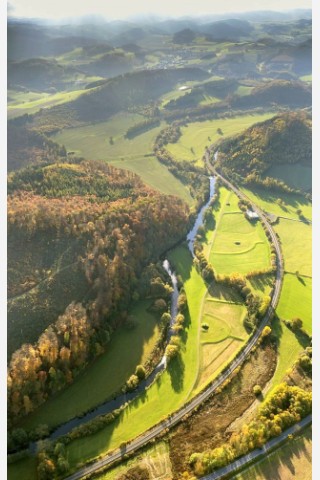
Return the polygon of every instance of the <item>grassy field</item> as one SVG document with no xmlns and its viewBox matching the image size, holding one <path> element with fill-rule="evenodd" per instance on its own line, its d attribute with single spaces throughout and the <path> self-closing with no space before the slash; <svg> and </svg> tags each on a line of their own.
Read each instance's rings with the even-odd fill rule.
<svg viewBox="0 0 320 480">
<path fill-rule="evenodd" d="M 31 92 L 23 93 L 8 90 L 8 95 L 9 99 L 8 103 L 7 112 L 8 119 L 22 115 L 26 113 L 31 114 L 36 112 L 42 108 L 46 108 L 50 107 L 74 100 L 84 93 L 84 90 L 78 90 L 54 93 L 38 92 Z"/>
<path fill-rule="evenodd" d="M 230 360 L 248 337 L 248 335 L 243 325 L 243 321 L 246 311 L 245 307 L 237 302 L 239 299 L 234 295 L 230 294 L 230 290 L 215 284 L 207 295 L 204 302 L 201 323 L 206 323 L 209 329 L 201 328 L 200 339 L 200 366 L 198 375 L 194 390 L 196 392 L 217 375 Z"/>
<path fill-rule="evenodd" d="M 290 221 L 292 220 L 281 219 L 279 224 L 275 225 L 275 230 L 280 237 L 282 250 L 284 257 L 284 265 L 285 271 L 294 273 L 297 271 L 302 275 L 312 276 L 312 229 L 311 225 L 300 222 Z"/>
<path fill-rule="evenodd" d="M 265 175 L 271 177 L 277 178 L 283 181 L 289 186 L 305 191 L 309 191 L 312 187 L 312 168 L 304 165 L 295 164 L 297 165 L 274 165 L 267 171 Z"/>
<path fill-rule="evenodd" d="M 108 161 L 111 164 L 119 168 L 123 168 L 132 171 L 140 176 L 146 184 L 159 191 L 165 194 L 178 196 L 191 206 L 194 202 L 191 196 L 188 188 L 179 181 L 176 177 L 172 175 L 164 165 L 158 161 L 156 157 L 149 157 L 142 157 L 122 160 L 120 159 Z"/>
<path fill-rule="evenodd" d="M 126 462 L 97 477 L 97 480 L 117 480 L 121 477 L 123 479 L 122 475 L 133 473 L 133 469 L 138 467 L 144 470 L 146 476 L 148 474 L 148 480 L 168 480 L 172 478 L 171 466 L 168 443 L 160 441 L 141 454 Z M 128 477 L 128 479 L 132 477 Z"/>
<path fill-rule="evenodd" d="M 216 222 L 217 227 L 208 243 L 211 247 L 208 251 L 209 260 L 217 273 L 224 274 L 229 274 L 233 272 L 237 272 L 245 274 L 253 270 L 268 268 L 270 265 L 270 249 L 264 232 L 260 222 L 252 223 L 246 219 L 238 207 L 238 197 L 232 192 L 220 199 L 220 209 L 216 214 Z"/>
<path fill-rule="evenodd" d="M 221 138 L 224 138 L 239 133 L 255 123 L 260 122 L 272 117 L 273 113 L 267 113 L 262 115 L 246 115 L 233 118 L 209 120 L 210 121 L 190 123 L 186 126 L 181 128 L 182 135 L 177 143 L 167 145 L 167 149 L 173 156 L 176 160 L 185 160 L 193 162 L 199 165 L 202 165 L 202 157 L 204 152 L 205 146 L 212 144 Z M 221 129 L 223 133 L 223 137 L 217 133 L 217 129 Z"/>
<path fill-rule="evenodd" d="M 26 458 L 16 462 L 13 464 L 8 464 L 7 471 L 7 478 L 11 480 L 36 480 L 36 461 L 35 457 L 29 457 L 31 458 Z M 5 478 L 5 473 L 4 476 Z"/>
<path fill-rule="evenodd" d="M 127 114 L 121 113 L 114 116 L 108 121 L 82 127 L 66 129 L 59 133 L 52 136 L 52 139 L 58 143 L 65 145 L 67 149 L 85 157 L 98 160 L 102 160 L 119 158 L 127 158 L 138 157 L 142 155 L 152 153 L 153 142 L 156 136 L 163 126 L 154 128 L 129 140 L 124 137 L 128 128 L 144 120 L 143 116 L 136 114 Z M 110 144 L 110 137 L 114 139 Z"/>
<path fill-rule="evenodd" d="M 26 430 L 34 428 L 39 424 L 48 424 L 49 427 L 53 427 L 74 417 L 88 410 L 101 403 L 117 391 L 134 372 L 136 365 L 145 363 L 159 337 L 159 330 L 155 316 L 147 311 L 149 304 L 148 300 L 135 305 L 130 313 L 136 320 L 137 324 L 134 330 L 119 329 L 113 335 L 106 353 L 97 358 L 95 362 L 80 375 L 73 384 L 56 396 L 52 398 L 36 411 L 34 415 L 27 417 L 21 424 Z"/>
<path fill-rule="evenodd" d="M 294 333 L 286 327 L 284 323 L 277 319 L 272 320 L 272 330 L 276 335 L 278 339 L 278 361 L 276 370 L 269 387 L 268 391 L 269 391 L 281 382 L 286 373 L 292 366 L 297 359 L 298 356 L 307 345 L 307 341 L 301 344 Z"/>
<path fill-rule="evenodd" d="M 289 320 L 296 317 L 302 318 L 303 323 L 303 327 L 311 336 L 312 332 L 312 279 L 308 278 L 298 278 L 293 274 L 285 274 L 282 289 L 281 299 L 277 308 L 277 312 L 281 319 Z"/>
<path fill-rule="evenodd" d="M 295 219 L 299 219 L 299 215 L 295 212 L 299 209 L 301 209 L 302 213 L 307 219 L 311 220 L 312 214 L 312 205 L 303 196 L 290 194 L 278 193 L 274 194 L 269 192 L 266 190 L 249 190 L 242 187 L 241 189 L 249 198 L 254 203 L 267 212 L 279 216 L 287 217 Z M 280 205 L 277 202 L 278 198 L 282 200 L 284 204 Z"/>
<path fill-rule="evenodd" d="M 124 137 L 128 128 L 142 121 L 144 117 L 134 114 L 118 114 L 108 121 L 84 127 L 79 127 L 65 130 L 53 136 L 55 141 L 66 146 L 69 151 L 73 151 L 77 154 L 89 159 L 100 160 L 104 160 L 116 166 L 130 170 L 140 175 L 144 182 L 153 187 L 166 194 L 173 194 L 178 196 L 191 205 L 192 199 L 187 188 L 162 165 L 156 158 L 152 156 L 152 149 L 155 138 L 163 126 L 156 127 L 129 140 Z M 110 137 L 112 137 L 113 144 L 110 143 Z"/>
<path fill-rule="evenodd" d="M 234 480 L 312 480 L 312 428 L 308 427 L 302 434 L 287 442 L 258 463 L 253 465 L 234 477 Z"/>
<path fill-rule="evenodd" d="M 95 435 L 72 442 L 68 447 L 69 462 L 73 468 L 80 462 L 98 455 L 117 446 L 122 442 L 135 437 L 156 423 L 169 413 L 173 411 L 183 404 L 190 394 L 198 371 L 199 357 L 198 339 L 201 304 L 206 288 L 201 278 L 192 265 L 192 257 L 186 248 L 180 247 L 171 254 L 176 267 L 183 278 L 187 297 L 189 311 L 186 317 L 187 325 L 184 337 L 181 358 L 176 358 L 170 363 L 168 368 L 161 376 L 158 381 L 150 387 L 145 394 L 139 397 L 126 408 L 118 420 Z M 159 403 L 159 398 L 167 400 Z"/>
</svg>

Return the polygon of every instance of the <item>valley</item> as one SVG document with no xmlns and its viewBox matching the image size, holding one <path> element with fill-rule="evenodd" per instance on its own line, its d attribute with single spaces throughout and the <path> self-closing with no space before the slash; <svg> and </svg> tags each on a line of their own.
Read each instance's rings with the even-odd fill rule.
<svg viewBox="0 0 320 480">
<path fill-rule="evenodd" d="M 153 479 L 192 480 L 203 477 L 260 447 L 311 414 L 312 329 L 311 28 L 310 18 L 264 21 L 257 19 L 158 21 L 153 28 L 146 22 L 132 26 L 114 22 L 81 28 L 71 26 L 72 35 L 63 25 L 8 23 L 8 480 L 33 480 L 90 478 L 125 480 Z M 311 426 L 260 461 L 232 478 L 290 478 L 287 465 L 293 457 L 297 472 L 310 471 Z M 95 408 L 112 400 L 115 406 L 107 413 L 96 415 Z M 53 433 L 72 419 L 62 435 Z M 162 266 L 167 258 L 174 277 Z M 173 296 L 172 277 L 177 279 L 177 293 Z M 190 245 L 190 230 L 196 224 Z"/>
</svg>

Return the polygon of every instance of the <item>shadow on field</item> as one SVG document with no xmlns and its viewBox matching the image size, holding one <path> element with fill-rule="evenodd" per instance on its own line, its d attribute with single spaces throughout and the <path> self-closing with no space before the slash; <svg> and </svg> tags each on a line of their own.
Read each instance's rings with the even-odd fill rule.
<svg viewBox="0 0 320 480">
<path fill-rule="evenodd" d="M 177 356 L 170 361 L 168 365 L 167 370 L 170 376 L 171 382 L 172 387 L 174 391 L 178 393 L 182 391 L 183 389 L 185 367 L 184 363 L 180 354 L 177 355 Z"/>
<path fill-rule="evenodd" d="M 250 280 L 250 281 L 253 287 L 257 290 L 264 291 L 265 287 L 269 286 L 270 287 L 272 286 L 273 278 L 274 277 L 270 274 L 260 275 L 262 276 L 252 277 Z"/>
<path fill-rule="evenodd" d="M 241 474 L 241 480 L 252 480 L 259 477 L 266 479 L 266 478 L 274 480 L 283 480 L 283 478 L 294 478 L 299 473 L 295 471 L 298 467 L 297 463 L 304 458 L 310 463 L 310 469 L 305 472 L 305 478 L 311 478 L 311 457 L 310 453 L 311 449 L 312 432 L 310 427 L 304 432 L 304 439 L 301 437 L 291 440 L 283 445 L 270 455 L 263 461 L 253 466 Z M 283 472 L 285 466 L 290 472 Z M 301 474 L 301 466 L 299 469 Z M 309 443 L 309 449 L 307 447 Z M 304 465 L 306 462 L 304 459 Z"/>
<path fill-rule="evenodd" d="M 288 210 L 284 207 L 289 206 L 296 209 L 299 208 L 299 205 L 308 205 L 309 201 L 302 195 L 296 194 L 286 194 L 282 192 L 269 192 L 265 190 L 258 188 L 249 188 L 253 193 L 257 195 L 263 200 L 270 203 L 275 203 L 278 198 L 281 198 L 286 204 L 286 206 L 280 205 L 284 211 Z"/>
<path fill-rule="evenodd" d="M 213 281 L 208 287 L 208 292 L 210 296 L 215 298 L 229 302 L 237 303 L 240 302 L 242 303 L 240 297 L 236 291 L 232 289 L 232 287 L 217 283 L 217 282 Z"/>
</svg>

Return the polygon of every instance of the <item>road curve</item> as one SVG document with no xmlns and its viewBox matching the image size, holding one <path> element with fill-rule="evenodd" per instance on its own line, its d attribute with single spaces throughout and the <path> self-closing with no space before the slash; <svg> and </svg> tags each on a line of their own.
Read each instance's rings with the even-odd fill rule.
<svg viewBox="0 0 320 480">
<path fill-rule="evenodd" d="M 250 452 L 246 455 L 231 463 L 225 467 L 221 468 L 210 474 L 206 476 L 200 478 L 199 480 L 216 480 L 221 479 L 231 474 L 231 473 L 235 473 L 247 465 L 261 459 L 264 456 L 270 453 L 275 449 L 283 442 L 287 439 L 288 435 L 296 434 L 304 428 L 312 423 L 312 415 L 310 414 L 299 422 L 283 432 L 279 436 L 272 439 L 265 443 L 261 449 L 258 448 Z"/>
<path fill-rule="evenodd" d="M 125 447 L 117 449 L 91 464 L 84 467 L 65 479 L 66 480 L 78 480 L 121 459 L 125 455 L 133 452 L 144 446 L 149 442 L 157 437 L 167 429 L 171 428 L 181 421 L 184 416 L 190 413 L 203 402 L 214 393 L 216 389 L 224 383 L 236 368 L 242 364 L 252 349 L 257 343 L 263 329 L 269 322 L 271 318 L 279 300 L 281 289 L 283 273 L 283 261 L 279 241 L 276 235 L 263 212 L 250 201 L 253 209 L 257 213 L 269 232 L 276 250 L 277 262 L 277 267 L 275 285 L 269 307 L 263 319 L 241 352 L 217 378 L 208 387 L 177 411 L 155 426 L 125 445 Z M 210 164 L 209 159 L 211 151 L 207 150 L 205 154 L 205 158 L 208 169 L 223 182 L 241 198 L 248 200 L 248 198 L 227 180 L 215 171 L 215 170 Z"/>
</svg>

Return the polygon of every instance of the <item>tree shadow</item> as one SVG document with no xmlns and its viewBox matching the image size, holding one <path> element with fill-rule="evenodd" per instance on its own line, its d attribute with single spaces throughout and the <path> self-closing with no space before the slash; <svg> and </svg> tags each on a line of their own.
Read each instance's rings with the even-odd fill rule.
<svg viewBox="0 0 320 480">
<path fill-rule="evenodd" d="M 172 388 L 177 393 L 181 392 L 183 390 L 184 380 L 185 366 L 180 353 L 170 361 L 167 367 L 167 370 L 170 376 Z"/>
<path fill-rule="evenodd" d="M 301 276 L 297 276 L 298 281 L 305 286 L 306 286 L 306 284 L 304 280 Z"/>
<path fill-rule="evenodd" d="M 272 287 L 273 281 L 273 275 L 269 274 L 263 274 L 265 275 L 261 275 L 250 278 L 250 282 L 254 289 L 262 291 L 264 291 L 265 287 Z"/>
<path fill-rule="evenodd" d="M 209 286 L 208 284 L 208 292 L 211 297 L 215 298 L 229 302 L 242 303 L 242 299 L 236 291 L 236 290 L 231 287 L 233 286 L 226 286 L 217 282 L 213 281 Z"/>
<path fill-rule="evenodd" d="M 254 465 L 250 468 L 254 469 L 255 478 L 259 477 L 268 478 L 275 480 L 282 480 L 286 475 L 282 468 L 286 466 L 293 477 L 295 476 L 297 467 L 296 462 L 304 457 L 311 463 L 311 456 L 305 445 L 312 441 L 312 434 L 311 429 L 304 430 L 305 443 L 301 436 L 293 440 L 290 440 L 258 463 Z M 310 470 L 311 472 L 311 465 Z"/>
</svg>

